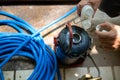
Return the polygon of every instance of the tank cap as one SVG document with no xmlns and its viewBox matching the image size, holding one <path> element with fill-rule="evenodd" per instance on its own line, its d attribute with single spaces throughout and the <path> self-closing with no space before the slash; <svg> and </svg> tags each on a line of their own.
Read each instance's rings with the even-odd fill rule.
<svg viewBox="0 0 120 80">
<path fill-rule="evenodd" d="M 73 43 L 77 44 L 78 43 L 81 41 L 81 36 L 77 33 L 73 33 Z"/>
</svg>

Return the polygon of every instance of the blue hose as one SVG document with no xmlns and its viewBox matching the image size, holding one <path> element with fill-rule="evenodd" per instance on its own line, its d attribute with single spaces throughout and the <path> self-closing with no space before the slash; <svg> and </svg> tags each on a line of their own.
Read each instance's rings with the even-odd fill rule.
<svg viewBox="0 0 120 80">
<path fill-rule="evenodd" d="M 17 31 L 16 33 L 0 32 L 0 65 L 0 80 L 4 80 L 4 77 L 2 71 L 2 67 L 14 56 L 24 56 L 29 58 L 35 61 L 36 65 L 33 72 L 32 73 L 27 80 L 53 80 L 55 79 L 55 75 L 58 74 L 58 80 L 61 80 L 60 73 L 59 75 L 59 70 L 57 64 L 56 56 L 52 49 L 47 45 L 44 42 L 42 36 L 38 33 L 44 30 L 58 22 L 68 16 L 76 10 L 76 7 L 74 7 L 74 8 L 63 16 L 57 19 L 51 23 L 45 26 L 41 29 L 38 30 L 38 31 L 33 28 L 30 24 L 23 20 L 18 17 L 3 11 L 0 11 L 0 15 L 3 15 L 8 17 L 12 19 L 6 20 L 0 20 L 0 25 L 7 25 L 13 28 Z M 27 33 L 23 33 L 26 31 L 27 31 Z"/>
</svg>

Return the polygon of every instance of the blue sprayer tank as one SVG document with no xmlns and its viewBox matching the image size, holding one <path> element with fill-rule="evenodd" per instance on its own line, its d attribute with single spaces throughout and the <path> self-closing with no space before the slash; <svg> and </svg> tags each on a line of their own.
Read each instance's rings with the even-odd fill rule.
<svg viewBox="0 0 120 80">
<path fill-rule="evenodd" d="M 69 26 L 67 26 L 61 31 L 56 39 L 57 40 L 54 40 L 56 45 L 55 48 L 55 50 L 58 60 L 65 64 L 71 64 L 75 62 L 79 59 L 82 58 L 83 60 L 86 56 L 86 52 L 89 48 L 91 44 L 91 39 L 88 34 L 85 30 L 77 26 L 73 25 L 71 26 L 67 27 Z"/>
</svg>

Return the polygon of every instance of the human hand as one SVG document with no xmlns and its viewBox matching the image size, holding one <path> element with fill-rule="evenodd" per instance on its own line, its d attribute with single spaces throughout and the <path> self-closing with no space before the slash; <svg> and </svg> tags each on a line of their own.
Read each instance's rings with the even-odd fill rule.
<svg viewBox="0 0 120 80">
<path fill-rule="evenodd" d="M 100 23 L 100 31 L 95 31 L 95 32 L 98 37 L 100 44 L 100 45 L 103 49 L 110 50 L 119 50 L 120 48 L 120 26 L 112 24 L 113 23 L 106 22 L 101 24 Z M 102 32 L 101 30 L 107 30 L 107 32 Z"/>
<path fill-rule="evenodd" d="M 84 6 L 88 4 L 91 5 L 94 10 L 95 11 L 96 11 L 100 4 L 102 0 L 81 0 L 79 4 L 77 5 L 78 9 L 77 8 L 77 13 L 80 17 L 81 13 L 81 11 L 83 7 Z"/>
</svg>

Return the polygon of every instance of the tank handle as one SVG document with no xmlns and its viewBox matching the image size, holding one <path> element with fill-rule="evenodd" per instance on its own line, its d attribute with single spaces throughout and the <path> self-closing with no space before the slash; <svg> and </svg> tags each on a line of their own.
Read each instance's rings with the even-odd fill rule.
<svg viewBox="0 0 120 80">
<path fill-rule="evenodd" d="M 73 41 L 73 33 L 71 25 L 68 21 L 66 24 L 67 29 L 68 28 L 70 36 L 69 34 L 70 38 L 69 39 L 69 46 L 66 51 L 67 52 L 69 52 L 72 47 Z"/>
</svg>

